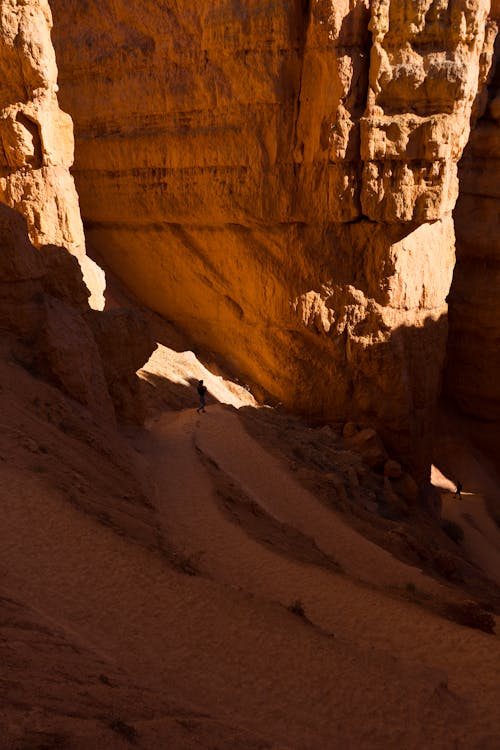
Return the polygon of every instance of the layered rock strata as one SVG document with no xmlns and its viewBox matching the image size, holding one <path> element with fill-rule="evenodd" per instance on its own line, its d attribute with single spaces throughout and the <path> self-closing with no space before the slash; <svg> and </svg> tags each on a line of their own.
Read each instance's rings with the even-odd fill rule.
<svg viewBox="0 0 500 750">
<path fill-rule="evenodd" d="M 470 113 L 476 94 L 486 77 L 494 34 L 488 23 L 488 0 L 363 0 L 241 3 L 234 0 L 213 0 L 195 7 L 187 0 L 174 3 L 51 0 L 55 23 L 53 36 L 60 70 L 61 101 L 74 118 L 77 143 L 75 175 L 89 242 L 140 299 L 181 326 L 196 342 L 220 353 L 244 375 L 291 408 L 335 419 L 354 418 L 377 426 L 403 454 L 422 446 L 417 462 L 425 465 L 425 433 L 438 390 L 446 338 L 446 302 L 454 261 L 454 232 L 451 214 L 457 195 L 456 165 L 469 134 Z"/>
<path fill-rule="evenodd" d="M 73 162 L 74 145 L 72 118 L 59 108 L 57 97 L 57 69 L 50 31 L 52 24 L 50 9 L 47 0 L 0 0 L 0 72 L 3 80 L 0 89 L 0 201 L 17 210 L 25 216 L 31 241 L 38 247 L 49 245 L 64 247 L 78 259 L 91 294 L 91 302 L 96 307 L 103 307 L 104 274 L 85 253 L 85 243 L 77 193 L 69 169 Z"/>
</svg>

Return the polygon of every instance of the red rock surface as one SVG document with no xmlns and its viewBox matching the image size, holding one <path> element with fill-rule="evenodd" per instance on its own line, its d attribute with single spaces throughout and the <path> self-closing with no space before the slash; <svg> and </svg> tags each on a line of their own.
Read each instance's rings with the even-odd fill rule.
<svg viewBox="0 0 500 750">
<path fill-rule="evenodd" d="M 469 135 L 469 115 L 482 112 L 495 32 L 486 0 L 256 2 L 52 1 L 64 107 L 77 119 L 76 174 L 90 241 L 144 304 L 165 313 L 184 330 L 176 333 L 157 315 L 118 308 L 119 289 L 106 313 L 90 310 L 82 272 L 95 300 L 102 294 L 102 273 L 85 257 L 81 222 L 70 172 L 73 151 L 71 119 L 59 109 L 47 0 L 0 0 L 0 412 L 0 750 L 71 747 L 274 750 L 342 748 L 441 750 L 450 746 L 497 749 L 499 733 L 498 628 L 500 543 L 498 480 L 452 422 L 435 440 L 434 488 L 426 485 L 433 407 L 439 391 L 447 330 L 446 301 L 454 259 L 453 207 L 457 194 L 456 165 Z M 477 261 L 496 264 L 482 227 L 476 249 L 464 221 L 469 202 L 488 219 L 495 193 L 492 164 L 473 137 L 462 169 L 465 203 L 457 208 L 461 259 L 452 296 L 451 372 L 458 361 L 465 378 L 448 386 L 465 410 L 484 417 L 498 414 L 493 379 L 496 306 Z M 281 408 L 259 408 L 246 386 L 223 378 L 220 354 L 242 378 L 291 409 L 308 412 L 307 422 Z M 491 79 L 487 112 L 477 130 L 494 152 L 497 104 Z M 196 414 L 196 383 L 203 377 L 208 387 L 207 412 Z M 144 394 L 150 419 L 143 426 L 119 431 L 114 420 L 141 421 Z M 480 378 L 473 379 L 474 336 L 485 355 Z M 205 351 L 207 368 L 182 344 L 188 339 Z M 464 488 L 460 501 L 449 493 L 459 475 Z M 153 348 L 152 330 L 162 344 L 135 378 Z M 481 294 L 480 304 L 470 305 L 471 288 Z"/>
<path fill-rule="evenodd" d="M 31 371 L 58 386 L 105 422 L 114 422 L 116 408 L 120 417 L 136 420 L 141 413 L 140 400 L 135 392 L 139 384 L 135 374 L 156 347 L 145 325 L 133 311 L 101 312 L 90 310 L 87 299 L 89 295 L 77 259 L 62 248 L 55 246 L 36 247 L 30 243 L 25 219 L 14 210 L 0 203 L 0 328 L 4 345 L 14 358 Z"/>
<path fill-rule="evenodd" d="M 457 261 L 450 296 L 450 335 L 448 347 L 448 364 L 446 376 L 446 391 L 466 414 L 496 424 L 498 431 L 500 420 L 500 311 L 499 304 L 500 268 L 500 67 L 497 55 L 496 66 L 493 70 L 487 92 L 479 104 L 483 113 L 474 129 L 460 166 L 460 196 L 454 213 L 457 237 Z M 497 16 L 500 22 L 500 7 Z"/>
<path fill-rule="evenodd" d="M 477 628 L 498 626 L 498 617 L 485 611 L 473 582 L 479 580 L 482 599 L 498 600 L 498 588 L 479 574 L 452 540 L 415 510 L 411 525 L 400 518 L 404 511 L 391 486 L 374 500 L 369 486 L 386 489 L 383 477 L 370 472 L 333 429 L 313 428 L 274 409 L 252 409 L 247 391 L 217 377 L 207 378 L 211 397 L 234 402 L 241 411 L 211 401 L 205 415 L 195 414 L 195 392 L 189 381 L 206 373 L 193 356 L 164 361 L 163 373 L 192 399 L 190 408 L 167 409 L 127 439 L 75 401 L 6 358 L 0 348 L 0 505 L 3 513 L 0 528 L 0 718 L 2 750 L 49 747 L 100 748 L 263 750 L 346 747 L 442 750 L 451 745 L 495 748 L 499 730 L 498 638 Z M 479 493 L 460 502 L 449 499 L 453 512 L 469 514 L 475 562 L 486 572 L 500 547 L 492 519 L 475 511 L 485 503 Z M 335 493 L 307 488 L 287 457 L 292 450 L 312 481 L 321 479 L 327 464 L 336 478 Z M 443 553 L 457 554 L 457 572 L 470 579 L 464 592 L 444 576 Z M 477 466 L 464 477 L 464 486 L 485 487 Z M 452 456 L 465 468 L 455 432 Z M 377 513 L 377 501 L 385 507 L 385 518 Z M 363 510 L 363 499 L 376 508 Z"/>
<path fill-rule="evenodd" d="M 69 169 L 73 162 L 74 141 L 72 118 L 59 108 L 56 61 L 50 34 L 52 23 L 51 11 L 47 0 L 5 0 L 1 5 L 0 30 L 0 72 L 3 80 L 0 98 L 0 201 L 18 210 L 26 217 L 30 240 L 38 247 L 53 244 L 64 247 L 78 258 L 87 285 L 91 292 L 91 303 L 98 308 L 103 307 L 104 274 L 85 254 L 85 243 L 77 193 Z"/>
<path fill-rule="evenodd" d="M 451 214 L 458 192 L 456 165 L 468 138 L 470 113 L 478 88 L 484 85 L 491 58 L 494 31 L 485 1 L 447 3 L 403 2 L 310 3 L 241 3 L 213 0 L 194 10 L 187 1 L 166 7 L 153 2 L 87 2 L 83 13 L 79 3 L 53 0 L 54 40 L 60 72 L 60 99 L 75 121 L 76 145 L 75 175 L 90 244 L 144 303 L 172 319 L 197 342 L 217 351 L 246 378 L 292 409 L 343 419 L 354 417 L 375 425 L 403 453 L 423 441 L 438 392 L 446 339 L 446 303 L 454 262 L 454 234 Z"/>
</svg>

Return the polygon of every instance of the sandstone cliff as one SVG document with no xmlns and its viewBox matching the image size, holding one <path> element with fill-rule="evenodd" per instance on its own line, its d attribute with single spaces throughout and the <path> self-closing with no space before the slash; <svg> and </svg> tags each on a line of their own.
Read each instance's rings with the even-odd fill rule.
<svg viewBox="0 0 500 750">
<path fill-rule="evenodd" d="M 147 304 L 177 322 L 195 341 L 219 352 L 246 377 L 292 408 L 339 419 L 351 416 L 378 425 L 402 452 L 422 441 L 438 391 L 447 334 L 446 303 L 454 262 L 454 232 L 451 214 L 458 193 L 457 162 L 467 141 L 472 105 L 488 74 L 496 30 L 488 16 L 488 0 L 309 2 L 208 2 L 194 10 L 192 3 L 52 1 L 62 105 L 74 118 L 77 139 L 75 173 L 88 240 L 123 281 Z"/>
<path fill-rule="evenodd" d="M 71 117 L 59 108 L 57 97 L 57 70 L 54 51 L 50 35 L 52 21 L 48 0 L 3 0 L 0 4 L 0 69 L 2 77 L 0 100 L 0 201 L 17 210 L 25 216 L 31 241 L 38 247 L 52 244 L 64 247 L 78 258 L 95 307 L 103 307 L 104 274 L 85 254 L 85 243 L 77 193 L 69 169 L 73 162 L 74 143 Z"/>
<path fill-rule="evenodd" d="M 500 385 L 498 377 L 500 370 L 500 318 L 498 298 L 500 278 L 500 68 L 497 52 L 496 68 L 491 71 L 491 80 L 487 90 L 478 102 L 478 114 L 482 115 L 473 131 L 460 166 L 460 196 L 454 213 L 457 233 L 457 262 L 450 297 L 450 331 L 446 385 L 447 393 L 454 397 L 464 413 L 492 422 L 500 420 Z M 500 2 L 496 9 L 497 18 L 500 22 Z"/>
<path fill-rule="evenodd" d="M 137 387 L 136 371 L 148 358 L 154 347 L 145 324 L 134 313 L 90 312 L 88 301 L 96 308 L 103 307 L 104 273 L 87 255 L 77 194 L 69 169 L 73 161 L 73 129 L 71 117 L 59 110 L 56 61 L 50 36 L 51 16 L 46 0 L 1 0 L 0 5 L 0 62 L 2 74 L 0 93 L 0 330 L 3 350 L 39 375 L 53 382 L 105 421 L 114 421 L 115 409 L 122 419 L 140 419 L 140 412 L 133 396 Z"/>
</svg>

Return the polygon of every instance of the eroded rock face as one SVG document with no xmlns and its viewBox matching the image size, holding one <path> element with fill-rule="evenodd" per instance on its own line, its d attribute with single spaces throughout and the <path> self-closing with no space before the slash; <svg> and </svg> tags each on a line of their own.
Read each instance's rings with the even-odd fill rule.
<svg viewBox="0 0 500 750">
<path fill-rule="evenodd" d="M 78 258 L 95 307 L 103 307 L 104 273 L 85 254 L 85 243 L 78 199 L 69 169 L 73 162 L 74 143 L 72 118 L 59 108 L 57 97 L 57 70 L 54 51 L 50 35 L 52 20 L 47 0 L 0 0 L 0 73 L 2 80 L 0 91 L 0 201 L 17 210 L 26 217 L 30 239 L 36 246 L 55 245 L 65 248 Z"/>
<path fill-rule="evenodd" d="M 0 203 L 0 330 L 2 342 L 16 359 L 29 369 L 53 383 L 108 422 L 114 422 L 114 412 L 96 342 L 84 317 L 89 310 L 87 300 L 88 294 L 76 259 L 63 248 L 52 246 L 37 248 L 29 241 L 26 220 L 14 210 Z"/>
<path fill-rule="evenodd" d="M 375 426 L 402 453 L 421 445 L 417 462 L 425 465 L 425 433 L 438 390 L 447 333 L 446 302 L 454 261 L 454 230 L 451 214 L 457 195 L 456 164 L 468 139 L 471 108 L 488 72 L 494 35 L 487 0 L 313 0 L 309 3 L 280 0 L 243 3 L 232 0 L 166 3 L 132 0 L 51 0 L 63 107 L 74 117 L 77 142 L 75 175 L 89 242 L 140 299 L 181 326 L 197 342 L 219 352 L 242 373 L 291 408 L 338 419 L 353 417 Z"/>
<path fill-rule="evenodd" d="M 88 303 L 88 294 L 77 259 L 63 248 L 52 245 L 37 248 L 30 241 L 25 220 L 18 212 L 0 203 L 0 338 L 3 351 L 40 377 L 52 383 L 89 409 L 100 422 L 114 423 L 116 414 L 121 420 L 138 422 L 143 417 L 136 372 L 149 357 L 155 346 L 145 325 L 134 312 L 125 310 L 106 312 L 90 310 Z"/>
<path fill-rule="evenodd" d="M 469 125 L 472 106 L 491 63 L 494 23 L 488 18 L 489 2 L 457 2 L 422 0 L 415 2 L 392 2 L 388 0 L 373 0 L 371 27 L 373 38 L 367 112 L 362 121 L 362 138 L 361 155 L 364 163 L 362 204 L 364 212 L 376 219 L 386 221 L 432 221 L 451 211 L 458 195 L 457 162 L 469 137 Z"/>
<path fill-rule="evenodd" d="M 115 407 L 122 420 L 141 424 L 145 420 L 146 413 L 139 390 L 139 380 L 136 373 L 148 360 L 156 346 L 146 321 L 135 311 L 127 309 L 116 309 L 103 311 L 90 311 L 86 319 L 92 331 L 100 353 L 107 385 Z"/>
</svg>

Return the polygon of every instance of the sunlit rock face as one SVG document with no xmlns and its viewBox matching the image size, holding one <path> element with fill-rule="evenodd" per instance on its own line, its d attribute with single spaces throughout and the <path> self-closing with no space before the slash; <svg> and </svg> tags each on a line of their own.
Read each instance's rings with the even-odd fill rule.
<svg viewBox="0 0 500 750">
<path fill-rule="evenodd" d="M 57 97 L 57 69 L 50 35 L 51 13 L 46 0 L 0 0 L 0 326 L 2 353 L 15 358 L 38 376 L 51 382 L 105 422 L 113 423 L 116 418 L 138 421 L 142 417 L 135 396 L 137 386 L 136 371 L 148 358 L 154 348 L 145 325 L 134 313 L 105 313 L 89 310 L 89 300 L 97 308 L 103 305 L 104 273 L 85 253 L 85 243 L 77 193 L 69 169 L 73 160 L 73 127 L 71 117 L 60 110 Z"/>
<path fill-rule="evenodd" d="M 471 108 L 489 68 L 494 35 L 488 0 L 258 0 L 221 0 L 162 2 L 147 0 L 52 0 L 53 36 L 59 68 L 60 100 L 75 121 L 76 159 L 74 171 L 89 243 L 139 298 L 181 326 L 196 342 L 222 354 L 239 372 L 290 408 L 339 420 L 349 416 L 378 426 L 401 454 L 420 444 L 424 455 L 428 419 L 438 392 L 447 332 L 446 302 L 454 264 L 454 229 L 451 214 L 458 193 L 457 162 L 468 139 Z"/>
<path fill-rule="evenodd" d="M 479 102 L 479 111 L 482 115 L 474 129 L 460 165 L 460 196 L 454 213 L 457 235 L 457 261 L 450 297 L 450 334 L 448 346 L 448 363 L 446 375 L 446 389 L 465 413 L 489 421 L 500 421 L 500 411 L 500 289 L 500 68 L 497 51 L 496 60 L 487 91 Z M 500 2 L 497 7 L 497 17 L 500 22 Z"/>
<path fill-rule="evenodd" d="M 85 254 L 85 243 L 77 193 L 69 169 L 73 162 L 74 141 L 71 117 L 60 109 L 57 98 L 57 68 L 50 33 L 52 21 L 47 0 L 1 0 L 0 7 L 0 201 L 17 210 L 25 216 L 31 241 L 38 247 L 52 244 L 63 247 L 78 258 L 95 307 L 103 303 L 104 275 Z"/>
</svg>

